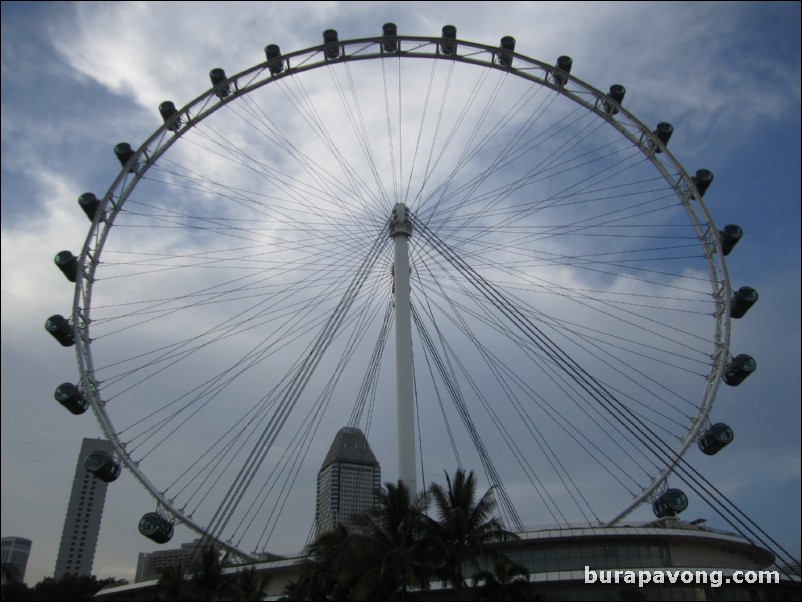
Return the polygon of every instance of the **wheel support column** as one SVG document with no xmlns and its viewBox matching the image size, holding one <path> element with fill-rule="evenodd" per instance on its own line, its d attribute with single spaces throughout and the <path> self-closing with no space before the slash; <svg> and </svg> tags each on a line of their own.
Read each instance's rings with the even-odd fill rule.
<svg viewBox="0 0 802 602">
<path fill-rule="evenodd" d="M 389 226 L 391 237 L 394 241 L 394 288 L 395 310 L 396 358 L 396 399 L 398 442 L 398 475 L 413 495 L 417 493 L 414 413 L 413 359 L 412 350 L 410 296 L 410 269 L 408 247 L 408 240 L 412 233 L 412 229 L 406 205 L 399 203 L 394 207 Z"/>
</svg>

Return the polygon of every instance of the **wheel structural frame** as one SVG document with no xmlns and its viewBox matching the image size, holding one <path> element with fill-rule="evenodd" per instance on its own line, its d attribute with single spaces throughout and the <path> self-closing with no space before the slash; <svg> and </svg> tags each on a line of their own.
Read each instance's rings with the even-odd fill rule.
<svg viewBox="0 0 802 602">
<path fill-rule="evenodd" d="M 553 66 L 506 49 L 462 40 L 445 40 L 439 37 L 397 36 L 390 45 L 384 35 L 322 44 L 282 55 L 274 48 L 272 58 L 218 82 L 205 92 L 178 110 L 168 112 L 166 122 L 129 155 L 124 166 L 103 196 L 78 259 L 72 318 L 76 353 L 81 379 L 80 385 L 91 405 L 102 429 L 122 461 L 157 501 L 160 508 L 168 509 L 178 520 L 202 535 L 211 536 L 207 529 L 168 500 L 128 454 L 105 407 L 101 384 L 95 380 L 95 361 L 92 354 L 92 298 L 96 270 L 102 261 L 104 246 L 127 199 L 145 174 L 185 133 L 226 105 L 262 87 L 330 64 L 393 58 L 453 61 L 505 72 L 557 92 L 605 121 L 642 152 L 675 192 L 687 215 L 706 254 L 712 298 L 715 303 L 714 356 L 695 419 L 676 449 L 673 457 L 638 497 L 606 524 L 614 525 L 657 492 L 707 422 L 719 384 L 729 362 L 731 289 L 718 232 L 692 178 L 653 131 L 606 93 Z M 218 542 L 228 551 L 244 558 L 255 558 L 227 542 Z"/>
</svg>

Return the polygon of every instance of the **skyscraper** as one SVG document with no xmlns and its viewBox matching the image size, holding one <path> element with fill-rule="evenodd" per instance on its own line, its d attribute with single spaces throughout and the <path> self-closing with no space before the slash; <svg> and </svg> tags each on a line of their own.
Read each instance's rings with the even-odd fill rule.
<svg viewBox="0 0 802 602">
<path fill-rule="evenodd" d="M 85 438 L 82 443 L 78 459 L 64 525 L 54 576 L 59 579 L 66 575 L 91 575 L 94 557 L 100 526 L 107 487 L 107 483 L 86 470 L 85 465 L 85 458 L 95 450 L 102 450 L 111 456 L 113 449 L 108 440 Z"/>
<path fill-rule="evenodd" d="M 26 538 L 10 536 L 11 537 L 2 537 L 2 564 L 10 566 L 17 572 L 11 579 L 16 579 L 20 582 L 24 582 L 24 578 L 28 560 L 30 553 L 32 541 Z M 2 579 L 2 583 L 5 584 L 7 580 L 7 576 L 3 572 Z"/>
<path fill-rule="evenodd" d="M 378 505 L 381 483 L 380 466 L 363 432 L 356 428 L 344 427 L 337 433 L 318 474 L 317 482 L 316 531 L 318 535 L 334 528 L 340 524 L 349 524 L 349 519 L 354 515 L 374 508 Z"/>
</svg>

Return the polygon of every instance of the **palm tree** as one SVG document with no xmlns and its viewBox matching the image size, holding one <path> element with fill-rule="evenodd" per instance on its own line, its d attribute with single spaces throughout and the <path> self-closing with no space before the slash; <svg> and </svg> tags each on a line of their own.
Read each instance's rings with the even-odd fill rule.
<svg viewBox="0 0 802 602">
<path fill-rule="evenodd" d="M 485 544 L 498 541 L 503 541 L 516 538 L 514 534 L 506 530 L 498 518 L 493 515 L 496 505 L 490 488 L 482 497 L 477 500 L 477 485 L 473 470 L 467 473 L 462 469 L 458 469 L 452 481 L 446 472 L 446 488 L 433 482 L 429 489 L 437 514 L 438 520 L 429 519 L 429 530 L 437 546 L 440 563 L 440 576 L 460 592 L 466 588 L 464 573 L 465 564 L 470 563 L 478 570 L 477 559 L 485 554 Z"/>
<path fill-rule="evenodd" d="M 239 571 L 233 581 L 232 586 L 232 599 L 240 601 L 262 601 L 266 596 L 265 591 L 271 576 L 258 574 L 254 566 L 250 566 Z"/>
<path fill-rule="evenodd" d="M 353 599 L 355 587 L 360 575 L 353 552 L 353 540 L 347 526 L 339 525 L 332 530 L 318 536 L 315 542 L 309 547 L 309 562 L 305 566 L 299 579 L 285 588 L 285 596 L 290 599 L 303 600 L 346 600 Z"/>
<path fill-rule="evenodd" d="M 380 495 L 380 504 L 378 509 L 355 518 L 356 532 L 354 539 L 354 550 L 364 570 L 355 590 L 356 599 L 408 599 L 409 588 L 427 589 L 431 572 L 427 554 L 427 542 L 425 538 L 425 497 L 412 493 L 400 479 L 397 484 L 386 483 Z"/>
<path fill-rule="evenodd" d="M 232 577 L 223 573 L 224 563 L 218 550 L 212 546 L 203 549 L 200 556 L 200 562 L 193 572 L 192 577 L 190 581 L 192 588 L 196 590 L 196 599 L 208 601 L 223 600 L 231 590 Z"/>
<path fill-rule="evenodd" d="M 180 562 L 178 565 L 165 567 L 161 572 L 157 586 L 157 595 L 159 600 L 168 601 L 193 600 L 193 593 L 190 591 L 191 587 L 185 569 Z"/>
<path fill-rule="evenodd" d="M 524 601 L 533 599 L 529 581 L 529 572 L 527 568 L 519 564 L 514 564 L 504 557 L 499 557 L 494 564 L 494 572 L 484 570 L 476 572 L 473 577 L 473 585 L 475 589 L 477 600 L 493 601 L 498 600 Z"/>
</svg>

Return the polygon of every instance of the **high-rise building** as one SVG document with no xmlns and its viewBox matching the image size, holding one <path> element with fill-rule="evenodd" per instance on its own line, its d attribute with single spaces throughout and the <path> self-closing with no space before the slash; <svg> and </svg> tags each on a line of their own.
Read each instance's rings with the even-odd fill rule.
<svg viewBox="0 0 802 602">
<path fill-rule="evenodd" d="M 57 580 L 67 575 L 91 575 L 96 546 L 99 533 L 106 492 L 108 484 L 85 469 L 85 458 L 94 451 L 101 450 L 112 456 L 113 448 L 107 440 L 85 438 L 82 443 L 77 463 L 67 510 L 54 576 Z"/>
<path fill-rule="evenodd" d="M 3 565 L 12 567 L 15 572 L 12 579 L 24 582 L 25 573 L 32 543 L 32 541 L 28 539 L 20 537 L 11 536 L 9 537 L 2 537 L 2 554 L 1 559 Z M 2 583 L 5 584 L 7 580 L 7 576 L 5 571 L 2 576 Z"/>
<path fill-rule="evenodd" d="M 180 548 L 162 550 L 146 553 L 139 553 L 135 577 L 135 582 L 139 582 L 158 579 L 164 570 L 181 566 L 185 569 L 191 568 L 198 558 L 195 553 L 202 540 L 198 538 L 191 542 L 182 544 Z"/>
<path fill-rule="evenodd" d="M 323 462 L 317 478 L 316 533 L 320 534 L 330 530 L 341 524 L 349 524 L 349 519 L 355 514 L 378 507 L 381 485 L 380 466 L 363 432 L 356 428 L 345 427 L 338 432 Z"/>
</svg>

